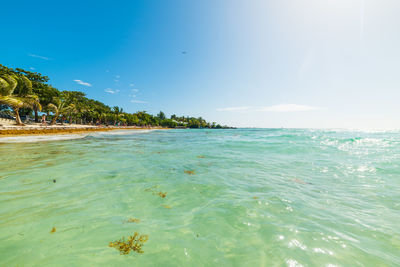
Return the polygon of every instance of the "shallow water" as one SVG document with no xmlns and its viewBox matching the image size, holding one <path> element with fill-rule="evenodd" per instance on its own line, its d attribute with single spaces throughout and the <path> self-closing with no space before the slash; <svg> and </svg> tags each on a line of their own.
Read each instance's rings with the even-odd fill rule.
<svg viewBox="0 0 400 267">
<path fill-rule="evenodd" d="M 81 139 L 46 142 L 0 144 L 0 266 L 239 266 L 400 266 L 400 132 L 363 132 L 327 130 L 252 129 L 231 130 L 174 130 L 143 133 L 134 132 L 94 134 Z M 149 239 L 143 247 L 144 254 L 120 255 L 116 249 L 108 247 L 108 243 L 135 233 L 148 234 Z M 131 223 L 126 221 L 135 217 L 141 222 Z M 168 193 L 165 198 L 159 197 L 158 192 Z M 57 232 L 50 233 L 54 226 Z"/>
</svg>

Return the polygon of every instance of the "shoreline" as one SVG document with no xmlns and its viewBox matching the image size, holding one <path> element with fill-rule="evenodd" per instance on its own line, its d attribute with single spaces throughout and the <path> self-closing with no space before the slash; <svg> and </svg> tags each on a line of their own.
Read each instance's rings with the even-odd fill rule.
<svg viewBox="0 0 400 267">
<path fill-rule="evenodd" d="M 67 125 L 45 126 L 27 125 L 25 126 L 18 126 L 0 127 L 0 137 L 26 136 L 45 135 L 51 135 L 74 134 L 78 134 L 94 132 L 104 132 L 118 130 L 147 130 L 162 129 L 166 129 L 168 128 L 156 127 L 146 127 L 128 126 L 124 127 L 108 126 L 99 126 L 77 125 Z"/>
</svg>

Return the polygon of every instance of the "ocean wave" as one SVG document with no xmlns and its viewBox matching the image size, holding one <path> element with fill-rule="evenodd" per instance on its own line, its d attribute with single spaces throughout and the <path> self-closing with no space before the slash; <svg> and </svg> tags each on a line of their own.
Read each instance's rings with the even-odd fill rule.
<svg viewBox="0 0 400 267">
<path fill-rule="evenodd" d="M 145 133 L 149 132 L 156 131 L 155 129 L 146 129 L 142 130 L 117 130 L 113 131 L 97 132 L 90 133 L 90 136 L 96 137 L 97 136 L 105 136 L 122 135 L 130 135 L 134 134 Z"/>
<path fill-rule="evenodd" d="M 0 137 L 0 143 L 32 143 L 37 142 L 56 141 L 69 140 L 76 139 L 80 139 L 84 138 L 89 135 L 87 133 L 83 134 L 82 133 L 78 134 L 71 134 L 49 135 L 44 135 L 18 136 L 14 136 Z"/>
<path fill-rule="evenodd" d="M 111 136 L 120 135 L 130 135 L 135 134 L 144 133 L 156 131 L 152 129 L 148 130 L 120 130 L 100 132 L 84 133 L 68 134 L 34 135 L 8 136 L 4 137 L 0 137 L 0 143 L 29 143 L 42 142 L 59 141 L 79 139 L 82 139 L 88 136 L 95 137 Z"/>
</svg>

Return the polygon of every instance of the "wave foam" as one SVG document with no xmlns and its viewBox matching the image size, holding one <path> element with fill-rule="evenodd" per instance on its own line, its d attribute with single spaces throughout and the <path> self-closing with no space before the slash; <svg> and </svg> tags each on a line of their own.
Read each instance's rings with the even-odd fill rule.
<svg viewBox="0 0 400 267">
<path fill-rule="evenodd" d="M 146 130 L 120 130 L 100 132 L 85 133 L 67 134 L 42 135 L 24 135 L 18 136 L 0 137 L 0 143 L 32 143 L 36 142 L 57 141 L 80 139 L 90 136 L 97 137 L 101 136 L 118 135 L 128 135 L 141 133 L 145 133 L 155 131 L 154 129 Z"/>
<path fill-rule="evenodd" d="M 81 139 L 89 135 L 86 133 L 84 134 L 73 134 L 53 135 L 41 135 L 21 136 L 0 137 L 0 143 L 27 143 L 36 142 L 55 141 L 68 140 L 77 139 Z"/>
</svg>

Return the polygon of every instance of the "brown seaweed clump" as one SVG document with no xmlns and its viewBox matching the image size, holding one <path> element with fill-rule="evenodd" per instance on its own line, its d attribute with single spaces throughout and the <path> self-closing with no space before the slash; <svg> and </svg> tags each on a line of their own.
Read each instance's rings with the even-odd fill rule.
<svg viewBox="0 0 400 267">
<path fill-rule="evenodd" d="M 197 158 L 204 158 L 206 157 L 202 155 L 198 155 L 200 156 L 197 156 Z"/>
<path fill-rule="evenodd" d="M 51 233 L 55 233 L 56 232 L 56 228 L 54 226 L 50 232 Z"/>
<path fill-rule="evenodd" d="M 165 198 L 167 196 L 167 192 L 163 192 L 161 191 L 157 192 L 156 189 L 157 187 L 158 189 L 158 186 L 155 186 L 145 189 L 145 191 L 149 191 L 152 192 L 153 195 L 157 195 L 162 198 Z"/>
<path fill-rule="evenodd" d="M 139 223 L 140 221 L 140 219 L 134 218 L 132 217 L 130 218 L 124 222 L 128 223 Z"/>
<path fill-rule="evenodd" d="M 148 236 L 146 235 L 141 235 L 136 232 L 135 232 L 133 236 L 129 236 L 126 242 L 124 236 L 122 239 L 112 242 L 109 243 L 109 247 L 113 247 L 119 250 L 121 255 L 126 255 L 130 253 L 132 251 L 134 251 L 138 253 L 145 253 L 143 252 L 142 247 L 147 240 L 148 240 Z"/>
<path fill-rule="evenodd" d="M 184 173 L 191 175 L 195 175 L 195 172 L 191 170 L 184 170 Z"/>
<path fill-rule="evenodd" d="M 160 192 L 157 193 L 157 196 L 158 194 L 161 198 L 165 198 L 167 196 L 167 192 L 164 193 L 160 191 Z"/>
</svg>

